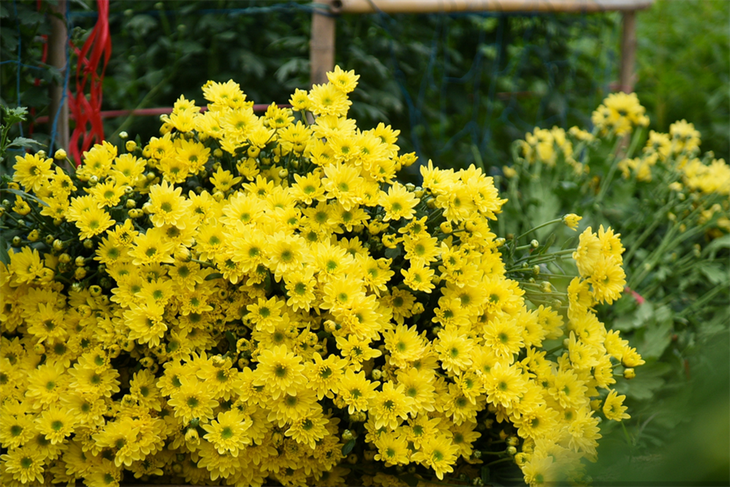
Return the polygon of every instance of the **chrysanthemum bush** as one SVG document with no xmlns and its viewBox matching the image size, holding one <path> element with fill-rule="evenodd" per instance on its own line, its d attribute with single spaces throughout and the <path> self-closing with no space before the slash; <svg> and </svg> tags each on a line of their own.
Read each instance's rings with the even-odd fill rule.
<svg viewBox="0 0 730 487">
<path fill-rule="evenodd" d="M 648 362 L 644 372 L 647 380 L 621 384 L 618 388 L 637 413 L 628 428 L 631 446 L 641 443 L 645 448 L 661 443 L 678 422 L 690 417 L 680 405 L 689 393 L 704 344 L 726 330 L 729 319 L 730 277 L 727 272 L 728 249 L 730 245 L 730 167 L 711 152 L 700 154 L 700 132 L 685 120 L 674 123 L 667 134 L 649 130 L 649 119 L 635 94 L 618 93 L 608 96 L 592 116 L 594 126 L 591 132 L 575 127 L 568 130 L 537 128 L 514 146 L 514 164 L 503 169 L 506 193 L 510 200 L 500 221 L 504 233 L 517 233 L 539 222 L 559 217 L 565 210 L 577 211 L 592 223 L 610 226 L 618 233 L 627 249 L 624 260 L 628 292 L 614 306 L 600 310 L 599 315 L 626 335 Z M 549 229 L 538 229 L 538 241 L 553 238 Z"/>
<path fill-rule="evenodd" d="M 139 479 L 144 482 L 239 485 L 415 485 L 420 479 L 481 482 L 514 475 L 535 486 L 559 478 L 582 480 L 585 462 L 596 458 L 601 422 L 629 418 L 613 375 L 630 375 L 644 361 L 628 343 L 598 320 L 593 307 L 617 300 L 623 289 L 622 244 L 611 228 L 585 229 L 576 248 L 554 252 L 532 240 L 534 229 L 508 241 L 491 231 L 504 204 L 491 179 L 474 167 L 459 172 L 422 164 L 420 186 L 398 183 L 397 171 L 416 162 L 414 154 L 399 154 L 396 131 L 385 125 L 362 131 L 347 114 L 357 75 L 336 69 L 325 84 L 292 94 L 291 109 L 272 106 L 259 117 L 237 84 L 209 82 L 203 88 L 207 111 L 180 97 L 159 136 L 144 144 L 130 140 L 120 149 L 108 143 L 91 148 L 75 171 L 66 172 L 41 152 L 17 157 L 12 181 L 4 183 L 3 234 L 12 245 L 0 270 L 0 331 L 0 480 L 3 485 L 58 483 L 112 486 Z M 574 261 L 578 270 L 567 288 L 557 289 L 550 280 L 566 261 Z M 581 217 L 571 214 L 549 223 L 575 229 Z"/>
</svg>

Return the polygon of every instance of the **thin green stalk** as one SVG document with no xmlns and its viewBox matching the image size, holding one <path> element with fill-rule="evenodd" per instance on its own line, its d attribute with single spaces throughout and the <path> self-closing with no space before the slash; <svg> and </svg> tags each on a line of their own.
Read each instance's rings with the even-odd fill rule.
<svg viewBox="0 0 730 487">
<path fill-rule="evenodd" d="M 496 460 L 485 465 L 487 466 L 487 467 L 501 463 L 507 462 L 509 461 L 513 461 L 515 460 L 511 457 L 507 457 L 497 460 Z"/>
<path fill-rule="evenodd" d="M 620 143 L 624 139 L 617 139 L 616 144 L 611 152 L 614 154 L 614 158 L 612 162 L 611 166 L 607 175 L 601 182 L 601 186 L 598 194 L 595 200 L 595 204 L 600 204 L 600 203 L 607 192 L 617 168 L 620 159 L 616 153 Z"/>
<path fill-rule="evenodd" d="M 713 299 L 717 295 L 724 290 L 727 290 L 727 286 L 716 286 L 713 290 L 707 293 L 691 305 L 686 308 L 676 315 L 679 318 L 683 318 L 689 313 L 693 312 L 694 310 L 702 307 Z"/>
<path fill-rule="evenodd" d="M 518 240 L 537 230 L 553 224 L 562 222 L 564 220 L 561 218 L 557 219 L 555 219 L 544 223 L 537 226 L 525 232 L 516 238 L 514 240 Z"/>
</svg>

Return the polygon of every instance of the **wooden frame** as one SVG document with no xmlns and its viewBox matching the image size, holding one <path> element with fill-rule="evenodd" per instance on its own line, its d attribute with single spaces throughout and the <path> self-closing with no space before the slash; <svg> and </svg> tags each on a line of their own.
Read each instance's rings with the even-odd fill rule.
<svg viewBox="0 0 730 487">
<path fill-rule="evenodd" d="M 649 8 L 655 0 L 320 0 L 314 4 L 319 7 L 313 14 L 311 37 L 310 59 L 311 63 L 310 79 L 312 84 L 327 82 L 326 72 L 335 68 L 335 16 L 342 13 L 354 14 L 391 13 L 441 13 L 493 11 L 498 12 L 525 12 L 556 13 L 560 12 L 589 13 L 612 11 L 621 11 L 623 16 L 622 31 L 620 77 L 620 89 L 626 93 L 633 92 L 635 53 L 637 44 L 635 15 L 636 11 Z"/>
</svg>

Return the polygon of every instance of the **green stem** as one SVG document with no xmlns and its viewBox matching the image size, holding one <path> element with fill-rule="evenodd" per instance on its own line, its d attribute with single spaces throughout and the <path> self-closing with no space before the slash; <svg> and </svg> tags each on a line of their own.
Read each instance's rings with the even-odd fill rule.
<svg viewBox="0 0 730 487">
<path fill-rule="evenodd" d="M 555 219 L 544 223 L 537 226 L 525 232 L 516 238 L 515 240 L 518 240 L 533 232 L 537 231 L 537 230 L 556 223 L 560 223 L 564 220 L 561 218 L 557 219 Z"/>
<path fill-rule="evenodd" d="M 564 348 L 565 347 L 561 344 L 545 352 L 546 356 L 550 355 L 555 352 Z"/>
<path fill-rule="evenodd" d="M 216 267 L 212 264 L 206 261 L 202 261 L 197 259 L 192 259 L 191 257 L 190 261 L 193 262 L 198 263 L 204 266 L 212 268 L 214 268 Z"/>
<path fill-rule="evenodd" d="M 679 318 L 683 318 L 689 313 L 693 312 L 695 309 L 703 307 L 707 303 L 711 301 L 715 296 L 724 290 L 728 290 L 726 286 L 716 286 L 713 290 L 707 293 L 699 299 L 676 315 Z"/>
<path fill-rule="evenodd" d="M 616 153 L 620 143 L 623 139 L 619 138 L 621 139 L 617 139 L 616 143 L 612 152 L 614 156 L 611 166 L 607 175 L 603 180 L 600 187 L 599 192 L 595 200 L 595 204 L 600 204 L 600 203 L 608 190 L 620 160 Z"/>
<path fill-rule="evenodd" d="M 507 462 L 509 461 L 513 461 L 515 460 L 511 457 L 508 457 L 497 460 L 496 460 L 485 465 L 487 467 L 501 463 Z"/>
</svg>

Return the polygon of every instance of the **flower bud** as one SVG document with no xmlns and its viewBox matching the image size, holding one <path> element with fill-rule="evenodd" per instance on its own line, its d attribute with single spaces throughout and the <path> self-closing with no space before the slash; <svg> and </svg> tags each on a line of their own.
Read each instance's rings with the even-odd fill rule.
<svg viewBox="0 0 730 487">
<path fill-rule="evenodd" d="M 39 279 L 41 283 L 49 283 L 53 280 L 55 276 L 55 272 L 51 269 L 46 267 L 41 270 L 41 274 Z"/>
<path fill-rule="evenodd" d="M 65 150 L 63 149 L 58 149 L 55 153 L 54 155 L 54 159 L 59 160 L 61 161 L 66 159 L 67 158 L 67 154 Z"/>
<path fill-rule="evenodd" d="M 136 142 L 132 140 L 128 140 L 125 144 L 125 147 L 128 152 L 133 152 L 137 147 Z"/>
<path fill-rule="evenodd" d="M 624 378 L 627 378 L 625 379 L 630 380 L 636 377 L 636 374 L 634 368 L 626 368 L 623 373 Z"/>
<path fill-rule="evenodd" d="M 200 442 L 199 434 L 195 428 L 190 428 L 186 430 L 185 437 L 185 441 L 189 443 L 195 444 L 199 444 Z"/>
<path fill-rule="evenodd" d="M 578 226 L 579 222 L 582 218 L 582 217 L 575 214 L 566 214 L 563 218 L 563 223 L 571 229 L 576 230 Z"/>
<path fill-rule="evenodd" d="M 119 134 L 120 139 L 124 140 L 128 138 L 129 136 L 127 132 L 125 131 L 121 131 Z"/>
<path fill-rule="evenodd" d="M 348 429 L 347 429 L 343 432 L 342 436 L 342 440 L 346 442 L 351 440 L 355 438 L 354 434 Z"/>
<path fill-rule="evenodd" d="M 110 359 L 117 358 L 121 353 L 121 349 L 120 345 L 116 344 L 112 344 L 108 349 L 109 357 Z"/>
</svg>

